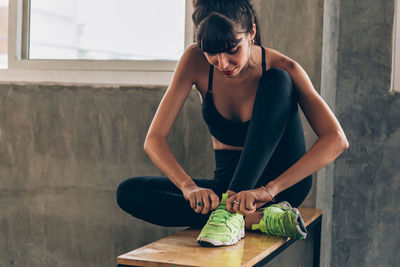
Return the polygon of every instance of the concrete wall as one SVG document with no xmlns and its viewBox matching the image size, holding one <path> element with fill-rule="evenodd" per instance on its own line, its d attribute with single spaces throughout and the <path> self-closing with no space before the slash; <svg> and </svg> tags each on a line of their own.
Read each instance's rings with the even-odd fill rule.
<svg viewBox="0 0 400 267">
<path fill-rule="evenodd" d="M 116 256 L 169 234 L 177 230 L 153 226 L 131 217 L 117 207 L 115 196 L 116 186 L 126 177 L 138 175 L 161 175 L 142 149 L 145 135 L 165 88 L 103 87 L 48 85 L 2 85 L 0 87 L 0 215 L 0 266 L 113 266 Z M 214 162 L 210 137 L 198 111 L 200 102 L 197 93 L 193 92 L 186 104 L 168 141 L 179 161 L 192 177 L 207 178 L 212 177 Z"/>
<path fill-rule="evenodd" d="M 295 0 L 267 0 L 252 0 L 255 9 L 259 20 L 262 42 L 264 46 L 275 49 L 295 60 L 303 67 L 309 76 L 316 90 L 320 93 L 321 79 L 321 75 L 323 16 L 323 0 L 305 0 L 301 1 Z M 307 147 L 309 147 L 316 141 L 316 136 L 302 113 L 302 117 Z M 313 175 L 313 186 L 309 195 L 302 206 L 309 207 L 315 207 L 316 199 L 316 175 Z"/>
<path fill-rule="evenodd" d="M 363 0 L 287 1 L 254 1 L 261 19 L 262 35 L 264 44 L 280 51 L 300 62 L 310 76 L 315 87 L 338 117 L 350 142 L 350 150 L 341 155 L 335 162 L 319 172 L 317 187 L 314 179 L 313 193 L 304 204 L 324 208 L 321 266 L 397 266 L 400 261 L 400 256 L 397 252 L 397 245 L 400 241 L 400 236 L 395 230 L 400 220 L 400 209 L 396 200 L 400 185 L 400 168 L 398 162 L 400 155 L 400 108 L 400 94 L 390 94 L 394 0 L 384 1 Z M 307 145 L 315 139 L 306 126 Z"/>
<path fill-rule="evenodd" d="M 336 104 L 336 112 L 350 142 L 350 149 L 337 160 L 335 165 L 332 226 L 332 266 L 398 266 L 400 259 L 398 248 L 400 241 L 399 227 L 400 217 L 400 208 L 398 200 L 400 189 L 400 94 L 389 95 L 391 75 L 392 44 L 394 0 L 377 1 L 373 0 L 340 0 L 340 19 L 338 53 Z"/>
</svg>

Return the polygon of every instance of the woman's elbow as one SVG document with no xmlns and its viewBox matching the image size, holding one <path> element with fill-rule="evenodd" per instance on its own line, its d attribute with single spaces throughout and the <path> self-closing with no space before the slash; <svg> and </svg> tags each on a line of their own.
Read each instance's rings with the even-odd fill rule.
<svg viewBox="0 0 400 267">
<path fill-rule="evenodd" d="M 347 150 L 349 147 L 349 143 L 344 133 L 342 132 L 341 132 L 337 134 L 337 141 L 338 147 L 340 150 L 340 154 Z"/>
<path fill-rule="evenodd" d="M 149 135 L 147 135 L 143 144 L 143 148 L 146 153 L 148 153 L 150 149 L 151 145 L 151 137 L 150 139 Z"/>
<path fill-rule="evenodd" d="M 326 147 L 326 153 L 324 157 L 324 167 L 332 162 L 338 157 L 346 150 L 349 148 L 349 144 L 346 137 L 343 133 L 334 133 L 328 135 L 323 138 L 327 143 L 324 144 L 328 145 Z"/>
<path fill-rule="evenodd" d="M 147 136 L 144 142 L 143 147 L 144 151 L 148 154 L 151 149 L 153 141 L 155 141 L 151 138 L 150 138 Z"/>
<path fill-rule="evenodd" d="M 146 140 L 143 145 L 143 149 L 147 154 L 148 148 L 148 143 Z"/>
<path fill-rule="evenodd" d="M 153 135 L 147 135 L 144 142 L 143 147 L 144 151 L 148 154 L 152 151 L 154 147 L 160 144 L 160 142 L 161 142 L 166 140 L 167 139 L 161 136 Z"/>
</svg>

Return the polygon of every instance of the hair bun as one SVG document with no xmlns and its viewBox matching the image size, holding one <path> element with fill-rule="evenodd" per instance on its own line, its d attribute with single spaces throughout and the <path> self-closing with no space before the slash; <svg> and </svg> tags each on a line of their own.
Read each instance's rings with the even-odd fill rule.
<svg viewBox="0 0 400 267">
<path fill-rule="evenodd" d="M 249 0 L 193 0 L 193 7 L 196 8 L 201 6 L 203 7 L 214 6 L 219 4 L 223 4 L 227 2 L 233 2 L 231 1 L 239 2 L 243 2 L 251 4 Z"/>
<path fill-rule="evenodd" d="M 241 30 L 250 33 L 253 29 L 253 25 L 255 24 L 257 29 L 255 39 L 255 45 L 261 45 L 260 30 L 256 16 L 250 0 L 192 0 L 194 9 L 192 15 L 192 20 L 197 32 L 198 37 L 204 29 L 210 33 L 215 31 L 211 28 L 223 28 L 221 23 L 228 22 L 234 26 L 239 25 Z M 209 19 L 214 18 L 210 21 L 213 23 L 208 22 L 206 27 L 201 27 L 203 30 L 199 29 L 199 26 L 204 24 L 205 20 Z M 221 15 L 220 17 L 210 16 L 214 12 Z M 212 35 L 206 34 L 207 38 L 211 38 Z M 220 21 L 223 17 L 226 20 Z"/>
</svg>

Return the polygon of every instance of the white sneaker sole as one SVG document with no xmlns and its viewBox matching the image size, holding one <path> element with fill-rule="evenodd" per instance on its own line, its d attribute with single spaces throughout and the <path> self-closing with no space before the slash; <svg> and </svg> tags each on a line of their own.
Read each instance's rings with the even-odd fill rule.
<svg viewBox="0 0 400 267">
<path fill-rule="evenodd" d="M 220 246 L 224 246 L 233 245 L 237 243 L 240 239 L 244 238 L 245 234 L 245 230 L 244 228 L 238 233 L 240 234 L 233 239 L 229 241 L 225 242 L 223 242 L 216 240 L 204 237 L 199 237 L 197 238 L 197 242 L 202 246 L 215 246 L 213 247 Z"/>
</svg>

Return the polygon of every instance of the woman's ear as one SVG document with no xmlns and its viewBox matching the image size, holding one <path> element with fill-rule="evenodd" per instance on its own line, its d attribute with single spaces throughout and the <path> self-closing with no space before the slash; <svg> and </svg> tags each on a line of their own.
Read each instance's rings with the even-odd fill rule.
<svg viewBox="0 0 400 267">
<path fill-rule="evenodd" d="M 250 35 L 251 39 L 250 37 L 251 40 L 255 38 L 256 32 L 257 28 L 256 30 L 256 26 L 253 22 L 253 27 L 250 33 L 251 33 L 251 37 Z"/>
</svg>

